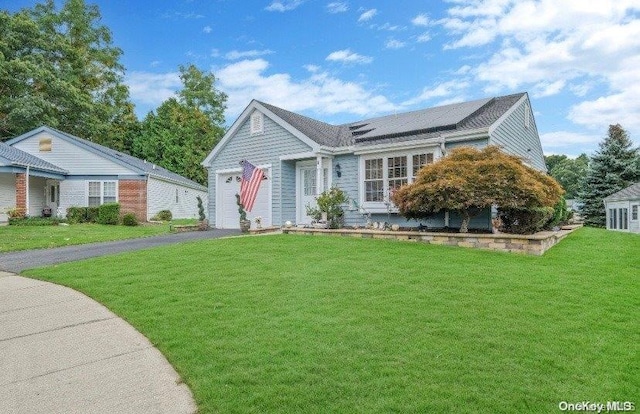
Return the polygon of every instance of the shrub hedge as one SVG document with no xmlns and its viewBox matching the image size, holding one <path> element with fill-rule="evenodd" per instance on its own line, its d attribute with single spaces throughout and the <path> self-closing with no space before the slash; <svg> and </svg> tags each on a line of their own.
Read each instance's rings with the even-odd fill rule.
<svg viewBox="0 0 640 414">
<path fill-rule="evenodd" d="M 69 207 L 67 210 L 67 221 L 72 224 L 83 223 L 96 223 L 98 217 L 99 207 Z"/>
<path fill-rule="evenodd" d="M 137 219 L 135 215 L 132 213 L 127 213 L 122 216 L 122 224 L 126 226 L 136 226 L 139 224 Z"/>
<path fill-rule="evenodd" d="M 99 224 L 112 225 L 117 225 L 119 221 L 120 209 L 120 203 L 106 203 L 98 207 L 98 216 L 97 221 Z"/>
<path fill-rule="evenodd" d="M 65 222 L 67 220 L 56 217 L 10 217 L 8 221 L 9 225 L 18 226 L 42 226 L 57 225 Z"/>
</svg>

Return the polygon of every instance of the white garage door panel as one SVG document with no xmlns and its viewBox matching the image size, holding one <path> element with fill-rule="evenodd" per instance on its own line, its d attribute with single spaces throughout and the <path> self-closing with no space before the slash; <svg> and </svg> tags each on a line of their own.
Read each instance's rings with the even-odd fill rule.
<svg viewBox="0 0 640 414">
<path fill-rule="evenodd" d="M 216 222 L 217 228 L 239 228 L 239 213 L 235 195 L 239 193 L 240 189 L 240 173 L 222 174 L 218 179 L 220 195 L 218 199 L 220 205 L 217 210 L 218 214 Z M 262 227 L 271 226 L 272 222 L 270 205 L 270 189 L 271 181 L 268 179 L 262 181 L 252 211 L 247 213 L 247 218 L 252 221 L 252 228 L 255 228 L 255 223 L 253 219 L 257 216 L 262 216 Z M 267 176 L 271 177 L 268 171 Z"/>
</svg>

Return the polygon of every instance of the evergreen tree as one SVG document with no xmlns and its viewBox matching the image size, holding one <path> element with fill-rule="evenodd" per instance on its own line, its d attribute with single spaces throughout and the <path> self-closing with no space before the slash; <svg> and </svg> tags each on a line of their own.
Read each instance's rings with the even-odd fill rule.
<svg viewBox="0 0 640 414">
<path fill-rule="evenodd" d="M 609 126 L 608 135 L 599 145 L 599 149 L 590 159 L 586 177 L 583 184 L 579 197 L 584 204 L 582 212 L 586 224 L 599 227 L 605 227 L 605 210 L 603 202 L 604 198 L 640 180 L 640 152 L 638 148 L 633 148 L 631 140 L 627 137 L 627 132 L 618 124 Z"/>
</svg>

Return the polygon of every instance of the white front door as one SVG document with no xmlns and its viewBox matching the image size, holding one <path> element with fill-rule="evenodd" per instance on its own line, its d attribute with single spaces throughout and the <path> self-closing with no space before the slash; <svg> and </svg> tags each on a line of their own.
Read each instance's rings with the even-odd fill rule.
<svg viewBox="0 0 640 414">
<path fill-rule="evenodd" d="M 60 204 L 60 185 L 58 181 L 54 180 L 46 180 L 45 196 L 46 198 L 45 205 L 51 209 L 52 216 L 59 216 L 58 208 Z"/>
<path fill-rule="evenodd" d="M 309 166 L 300 166 L 298 172 L 298 189 L 297 218 L 297 224 L 309 224 L 314 219 L 306 214 L 307 207 L 316 207 L 317 181 L 317 171 L 315 165 Z"/>
</svg>

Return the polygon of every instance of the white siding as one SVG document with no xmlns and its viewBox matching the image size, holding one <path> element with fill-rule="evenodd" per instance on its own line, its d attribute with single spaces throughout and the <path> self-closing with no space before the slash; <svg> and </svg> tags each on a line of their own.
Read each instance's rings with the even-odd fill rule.
<svg viewBox="0 0 640 414">
<path fill-rule="evenodd" d="M 60 182 L 60 211 L 65 218 L 68 207 L 85 207 L 88 205 L 87 192 L 87 181 L 83 180 L 65 180 Z"/>
<path fill-rule="evenodd" d="M 147 212 L 149 219 L 162 210 L 170 210 L 174 218 L 199 218 L 196 196 L 201 196 L 206 215 L 208 201 L 206 192 L 197 190 L 151 177 L 150 176 L 147 185 Z M 178 193 L 178 202 L 176 202 L 176 189 Z"/>
<path fill-rule="evenodd" d="M 45 192 L 46 186 L 46 179 L 39 177 L 34 177 L 30 176 L 29 179 L 29 187 L 28 214 L 31 216 L 40 217 L 42 214 L 42 210 L 46 204 L 46 196 Z"/>
<path fill-rule="evenodd" d="M 15 186 L 16 181 L 14 173 L 0 173 L 0 222 L 7 221 L 7 211 L 12 209 L 16 207 Z"/>
<path fill-rule="evenodd" d="M 13 145 L 14 147 L 24 151 L 65 169 L 72 175 L 116 175 L 121 174 L 125 175 L 134 173 L 129 169 L 104 158 L 56 136 L 42 132 L 31 137 L 25 139 Z M 39 143 L 41 138 L 50 138 L 52 143 L 51 147 L 51 151 L 39 151 Z"/>
<path fill-rule="evenodd" d="M 606 219 L 606 228 L 611 230 L 636 233 L 640 233 L 640 210 L 638 220 L 633 220 L 632 215 L 632 205 L 640 205 L 640 200 L 635 200 L 631 201 L 625 200 L 623 201 L 613 201 L 607 202 L 605 207 Z M 622 209 L 627 209 L 627 229 L 620 228 L 619 219 L 620 221 L 619 210 Z M 610 225 L 610 209 L 616 209 L 616 228 L 612 228 Z"/>
</svg>

